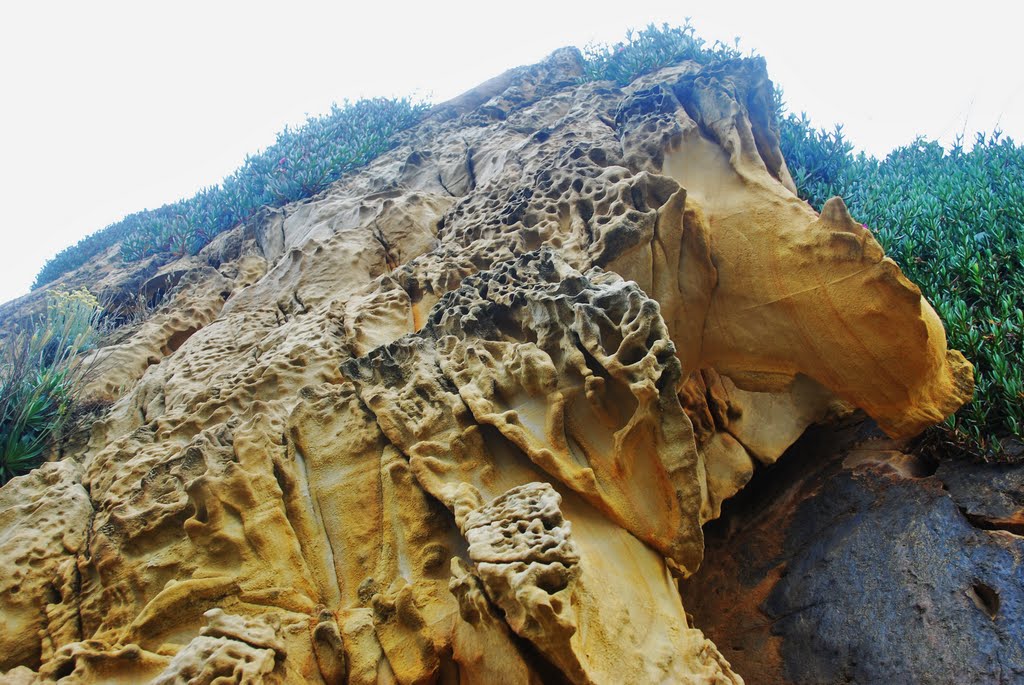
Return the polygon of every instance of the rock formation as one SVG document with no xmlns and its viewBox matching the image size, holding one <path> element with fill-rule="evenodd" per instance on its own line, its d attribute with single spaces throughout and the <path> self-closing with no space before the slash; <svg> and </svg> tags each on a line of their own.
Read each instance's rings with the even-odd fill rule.
<svg viewBox="0 0 1024 685">
<path fill-rule="evenodd" d="M 795 196 L 773 122 L 772 87 L 759 60 L 677 64 L 623 87 L 583 82 L 580 54 L 564 50 L 438 107 L 393 150 L 315 198 L 263 214 L 185 260 L 118 266 L 100 260 L 65 278 L 103 291 L 160 294 L 157 312 L 94 354 L 99 372 L 86 393 L 104 412 L 64 458 L 2 488 L 0 503 L 0 682 L 306 683 L 740 683 L 740 677 L 689 616 L 678 583 L 698 571 L 704 558 L 703 526 L 763 467 L 776 461 L 811 425 L 862 410 L 894 438 L 912 435 L 950 414 L 971 396 L 971 366 L 946 344 L 943 326 L 921 294 L 836 198 L 819 215 Z"/>
<path fill-rule="evenodd" d="M 935 459 L 901 452 L 894 443 L 866 425 L 854 422 L 840 429 L 816 427 L 801 439 L 777 470 L 761 472 L 749 488 L 728 504 L 722 518 L 707 526 L 705 564 L 683 584 L 683 604 L 739 673 L 760 684 L 817 683 L 952 683 L 977 685 L 1024 682 L 1024 619 L 1019 609 L 1024 599 L 1024 466 Z"/>
</svg>

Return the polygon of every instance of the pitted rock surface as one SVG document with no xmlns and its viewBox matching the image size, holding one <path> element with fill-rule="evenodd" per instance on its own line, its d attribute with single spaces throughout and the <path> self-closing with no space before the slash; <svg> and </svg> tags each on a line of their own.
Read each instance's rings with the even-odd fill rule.
<svg viewBox="0 0 1024 685">
<path fill-rule="evenodd" d="M 697 572 L 704 558 L 703 529 L 764 465 L 773 463 L 810 426 L 861 409 L 893 436 L 908 436 L 948 415 L 971 396 L 971 366 L 946 344 L 942 325 L 927 302 L 837 198 L 819 215 L 795 196 L 773 122 L 772 87 L 760 60 L 676 64 L 621 88 L 584 82 L 580 53 L 562 49 L 537 66 L 517 68 L 436 109 L 390 151 L 313 198 L 262 214 L 185 260 L 116 266 L 106 255 L 56 284 L 159 299 L 155 313 L 124 329 L 97 352 L 87 399 L 103 409 L 89 432 L 70 442 L 63 459 L 0 489 L 0 559 L 11 574 L 0 587 L 0 682 L 535 683 L 739 683 L 742 679 L 687 615 L 677 582 Z"/>
</svg>

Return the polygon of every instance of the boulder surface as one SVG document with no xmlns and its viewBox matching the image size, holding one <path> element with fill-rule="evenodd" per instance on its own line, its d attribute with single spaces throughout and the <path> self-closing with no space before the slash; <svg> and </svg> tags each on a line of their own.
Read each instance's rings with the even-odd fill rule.
<svg viewBox="0 0 1024 685">
<path fill-rule="evenodd" d="M 741 579 L 750 570 L 705 553 L 705 531 L 756 474 L 769 468 L 808 428 L 862 411 L 894 439 L 910 436 L 950 414 L 972 394 L 971 366 L 948 346 L 936 313 L 837 197 L 819 214 L 798 198 L 779 147 L 770 82 L 760 59 L 677 64 L 620 87 L 584 80 L 580 53 L 562 49 L 537 66 L 518 68 L 434 110 L 390 151 L 314 198 L 266 212 L 185 260 L 122 265 L 96 260 L 61 281 L 114 293 L 144 293 L 160 306 L 97 350 L 86 400 L 102 409 L 88 433 L 69 443 L 62 461 L 10 482 L 0 497 L 0 682 L 323 683 L 741 683 L 741 673 L 700 628 L 717 635 L 730 610 L 693 596 L 701 576 L 719 569 Z M 942 537 L 905 565 L 910 573 L 989 536 L 969 526 L 940 531 L 956 514 L 936 487 L 913 489 L 873 473 L 829 482 L 830 490 L 805 503 L 781 545 L 792 569 L 764 598 L 764 610 L 801 644 L 776 649 L 786 677 L 795 682 L 837 682 L 848 673 L 886 674 L 891 682 L 947 644 L 892 647 L 902 636 L 855 630 L 873 618 L 848 585 L 864 580 L 864 567 L 899 565 L 902 546 Z M 882 526 L 891 530 L 890 545 L 816 575 L 819 566 L 860 549 Z M 998 585 L 986 576 L 962 599 L 992 612 Z M 1012 540 L 977 549 L 1008 575 L 1020 568 L 997 555 L 1017 553 Z M 924 638 L 941 636 L 946 607 L 927 605 Z M 906 601 L 937 601 L 921 583 L 901 585 Z M 887 641 L 888 665 L 860 656 L 872 641 Z M 872 510 L 869 528 L 843 516 L 844 507 Z M 830 527 L 835 544 L 815 548 L 816 520 Z M 967 503 L 978 486 L 964 473 L 956 482 Z M 973 656 L 991 670 L 1012 660 Z M 969 659 L 962 639 L 946 660 Z M 978 516 L 1019 516 L 977 505 Z M 718 587 L 752 594 L 754 586 L 722 583 Z M 866 671 L 836 671 L 853 660 Z"/>
</svg>

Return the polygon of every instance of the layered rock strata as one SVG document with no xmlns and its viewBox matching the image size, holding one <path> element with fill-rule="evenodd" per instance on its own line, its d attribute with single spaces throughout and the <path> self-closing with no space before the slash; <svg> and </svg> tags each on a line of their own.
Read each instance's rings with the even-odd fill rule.
<svg viewBox="0 0 1024 685">
<path fill-rule="evenodd" d="M 861 408 L 893 436 L 908 436 L 948 415 L 971 396 L 971 367 L 946 345 L 943 327 L 929 305 L 837 198 L 819 215 L 795 196 L 773 121 L 771 84 L 758 60 L 672 66 L 623 88 L 583 81 L 580 55 L 564 49 L 535 67 L 517 69 L 437 109 L 392 151 L 315 198 L 265 214 L 215 241 L 196 258 L 117 269 L 95 263 L 68 277 L 113 292 L 130 287 L 164 295 L 158 311 L 97 352 L 89 400 L 110 407 L 64 458 L 0 489 L 0 557 L 9 574 L 0 589 L 0 671 L 8 681 L 495 683 L 742 682 L 687 615 L 677 582 L 697 571 L 704 557 L 703 528 L 763 465 L 771 464 L 812 424 Z"/>
</svg>

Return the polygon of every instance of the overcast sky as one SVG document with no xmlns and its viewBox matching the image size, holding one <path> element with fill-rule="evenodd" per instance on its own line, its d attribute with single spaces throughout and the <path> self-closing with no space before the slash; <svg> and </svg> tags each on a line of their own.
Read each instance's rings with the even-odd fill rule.
<svg viewBox="0 0 1024 685">
<path fill-rule="evenodd" d="M 441 102 L 511 67 L 537 61 L 559 46 L 619 41 L 627 28 L 666 21 L 680 25 L 688 15 L 706 40 L 741 38 L 740 47 L 763 55 L 791 110 L 806 111 L 819 126 L 842 122 L 851 141 L 879 157 L 919 134 L 949 142 L 957 133 L 1000 128 L 1024 142 L 1024 61 L 1020 52 L 1023 4 L 1011 1 L 934 2 L 720 1 L 615 1 L 516 0 L 445 3 L 420 2 L 239 2 L 218 0 L 163 2 L 37 2 L 5 2 L 0 10 L 0 201 L 0 302 L 25 293 L 44 261 L 66 246 L 132 212 L 183 198 L 231 173 L 250 154 L 273 143 L 276 132 L 347 98 L 412 95 Z"/>
</svg>

